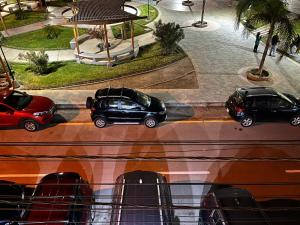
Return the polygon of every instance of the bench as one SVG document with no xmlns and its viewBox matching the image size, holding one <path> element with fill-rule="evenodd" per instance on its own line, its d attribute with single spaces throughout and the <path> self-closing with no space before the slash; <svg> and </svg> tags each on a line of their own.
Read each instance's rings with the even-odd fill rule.
<svg viewBox="0 0 300 225">
<path fill-rule="evenodd" d="M 75 57 L 78 63 L 82 63 L 82 59 L 89 59 L 93 61 L 89 62 L 85 62 L 89 64 L 102 65 L 109 65 L 110 67 L 108 60 L 106 51 L 104 52 L 99 53 L 101 54 L 93 53 L 82 52 L 79 54 L 75 53 Z M 127 59 L 129 59 L 133 57 L 136 57 L 139 51 L 139 47 L 137 41 L 136 41 L 134 47 L 135 45 L 134 51 L 131 46 L 129 46 L 126 48 L 119 51 L 113 52 L 110 53 L 111 63 L 112 64 L 116 64 L 122 60 Z"/>
<path fill-rule="evenodd" d="M 80 35 L 78 38 L 78 44 L 79 44 L 85 41 L 90 38 L 89 34 L 82 34 L 84 35 Z M 68 43 L 70 43 L 70 47 L 71 49 L 75 49 L 76 45 L 75 42 L 75 38 L 74 38 Z"/>
</svg>

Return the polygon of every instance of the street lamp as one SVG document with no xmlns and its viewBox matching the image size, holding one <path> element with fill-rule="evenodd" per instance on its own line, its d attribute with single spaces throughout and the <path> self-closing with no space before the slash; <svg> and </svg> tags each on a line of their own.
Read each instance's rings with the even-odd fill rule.
<svg viewBox="0 0 300 225">
<path fill-rule="evenodd" d="M 201 20 L 196 22 L 192 24 L 194 27 L 203 28 L 208 26 L 207 22 L 204 21 L 204 16 L 205 10 L 206 0 L 203 0 L 202 8 L 201 19 Z"/>
</svg>

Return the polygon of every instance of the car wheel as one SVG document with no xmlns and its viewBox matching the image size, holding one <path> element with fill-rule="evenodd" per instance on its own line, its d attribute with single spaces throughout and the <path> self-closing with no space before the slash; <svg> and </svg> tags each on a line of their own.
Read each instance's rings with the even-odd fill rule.
<svg viewBox="0 0 300 225">
<path fill-rule="evenodd" d="M 293 116 L 290 122 L 291 125 L 296 126 L 300 125 L 300 115 L 296 115 L 298 116 Z"/>
<path fill-rule="evenodd" d="M 36 121 L 32 120 L 25 120 L 23 123 L 23 125 L 24 129 L 28 131 L 33 132 L 37 130 L 38 130 L 39 126 L 39 125 Z"/>
<path fill-rule="evenodd" d="M 90 109 L 92 107 L 93 99 L 92 97 L 87 97 L 86 104 L 86 108 Z"/>
<path fill-rule="evenodd" d="M 107 124 L 106 119 L 102 117 L 97 117 L 94 121 L 95 126 L 99 128 L 102 128 L 106 126 Z"/>
<path fill-rule="evenodd" d="M 157 121 L 154 117 L 149 117 L 145 119 L 144 122 L 145 126 L 149 128 L 153 128 L 157 126 L 158 122 Z"/>
<path fill-rule="evenodd" d="M 253 118 L 250 116 L 246 116 L 242 118 L 240 122 L 243 127 L 250 127 L 254 122 Z"/>
</svg>

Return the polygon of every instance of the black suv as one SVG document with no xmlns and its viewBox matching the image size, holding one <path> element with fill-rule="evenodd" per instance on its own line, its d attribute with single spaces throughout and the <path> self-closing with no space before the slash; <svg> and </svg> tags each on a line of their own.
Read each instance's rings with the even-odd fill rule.
<svg viewBox="0 0 300 225">
<path fill-rule="evenodd" d="M 264 212 L 259 206 L 256 202 L 252 195 L 247 190 L 238 188 L 230 187 L 216 190 L 207 194 L 200 204 L 199 219 L 198 225 L 259 225 L 270 225 L 268 222 L 268 218 Z"/>
<path fill-rule="evenodd" d="M 165 177 L 158 173 L 150 171 L 133 171 L 121 175 L 117 178 L 113 198 L 113 205 L 110 225 L 142 225 L 146 224 L 157 225 L 170 225 L 175 224 L 176 218 L 175 220 L 170 188 Z"/>
<path fill-rule="evenodd" d="M 154 97 L 152 97 L 141 92 L 127 88 L 107 88 L 105 89 L 99 89 L 95 95 L 95 99 L 88 97 L 86 103 L 87 108 L 91 109 L 91 117 L 96 127 L 101 128 L 105 127 L 107 123 L 132 124 L 144 123 L 147 127 L 152 128 L 156 126 L 160 122 L 166 120 L 166 108 L 164 103 L 160 100 Z"/>
<path fill-rule="evenodd" d="M 238 88 L 229 98 L 225 105 L 230 115 L 234 118 L 240 121 L 242 126 L 247 127 L 251 126 L 256 120 L 279 121 L 286 120 L 290 121 L 290 124 L 294 126 L 300 125 L 300 100 L 293 96 L 289 94 L 283 93 L 278 92 L 271 88 L 265 87 L 255 87 L 251 88 Z"/>
</svg>

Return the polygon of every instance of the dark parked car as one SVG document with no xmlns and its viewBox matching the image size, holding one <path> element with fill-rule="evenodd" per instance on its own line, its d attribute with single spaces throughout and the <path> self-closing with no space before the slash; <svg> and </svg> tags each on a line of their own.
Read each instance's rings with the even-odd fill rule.
<svg viewBox="0 0 300 225">
<path fill-rule="evenodd" d="M 48 124 L 53 117 L 56 109 L 54 102 L 50 99 L 46 97 L 29 95 L 24 92 L 14 91 L 10 90 L 0 94 L 0 126 L 19 126 L 23 127 L 28 131 L 36 131 L 41 124 Z"/>
<path fill-rule="evenodd" d="M 24 186 L 22 185 L 15 184 L 14 182 L 6 181 L 2 181 L 1 179 L 0 184 L 0 225 L 4 225 L 9 223 L 12 221 L 19 220 L 21 216 L 22 212 L 22 203 L 24 200 Z"/>
<path fill-rule="evenodd" d="M 31 203 L 26 210 L 19 224 L 35 224 L 39 223 L 52 225 L 73 224 L 90 224 L 90 211 L 93 200 L 93 192 L 88 183 L 81 178 L 79 174 L 71 172 L 66 172 L 64 173 L 57 173 L 49 174 L 42 178 L 34 191 L 30 201 Z"/>
<path fill-rule="evenodd" d="M 201 203 L 201 208 L 199 216 L 199 225 L 260 225 L 271 225 L 268 223 L 268 219 L 264 213 L 259 207 L 255 200 L 252 196 L 247 190 L 236 188 L 230 187 L 232 188 L 225 188 L 216 190 L 207 194 Z"/>
<path fill-rule="evenodd" d="M 95 126 L 100 128 L 105 127 L 108 123 L 131 124 L 135 124 L 144 123 L 147 127 L 152 128 L 156 126 L 160 122 L 166 120 L 166 108 L 164 103 L 160 100 L 138 91 L 127 88 L 107 88 L 98 90 L 95 95 L 95 100 L 91 97 L 87 97 L 86 107 L 91 109 L 91 117 L 94 122 Z"/>
<path fill-rule="evenodd" d="M 142 225 L 146 224 L 157 225 L 171 225 L 174 220 L 174 213 L 172 207 L 172 202 L 170 190 L 165 177 L 158 173 L 147 171 L 136 171 L 132 172 L 126 173 L 118 177 L 116 183 L 114 190 L 113 203 L 113 208 L 111 216 L 111 221 L 110 225 Z"/>
<path fill-rule="evenodd" d="M 238 88 L 229 98 L 225 105 L 230 115 L 235 119 L 239 120 L 242 126 L 247 127 L 251 126 L 255 121 L 282 121 L 286 120 L 290 122 L 291 125 L 295 126 L 300 125 L 300 100 L 292 95 L 284 93 L 281 93 L 271 88 L 265 87 L 254 87 L 252 88 Z"/>
</svg>

